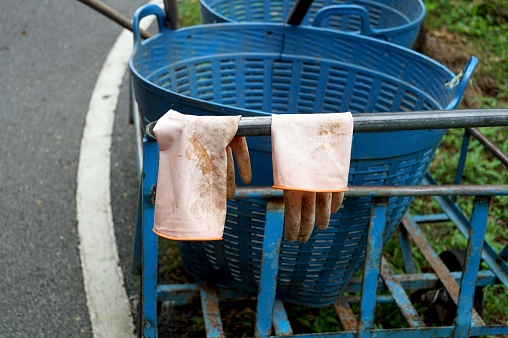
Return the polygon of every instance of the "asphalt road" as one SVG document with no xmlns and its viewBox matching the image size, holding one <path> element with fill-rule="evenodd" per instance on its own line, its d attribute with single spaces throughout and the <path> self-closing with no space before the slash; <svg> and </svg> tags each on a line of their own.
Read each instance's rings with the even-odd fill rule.
<svg viewBox="0 0 508 338">
<path fill-rule="evenodd" d="M 21 0 L 17 1 L 0 1 L 0 147 L 0 337 L 91 337 L 92 330 L 85 297 L 78 245 L 76 213 L 76 178 L 81 136 L 90 98 L 103 63 L 122 28 L 77 1 L 40 0 L 34 1 Z M 128 295 L 135 295 L 137 279 L 130 274 L 132 242 L 136 213 L 137 176 L 134 131 L 128 123 L 128 97 L 126 89 L 126 75 L 118 103 L 113 140 L 111 174 L 111 192 L 113 215 L 120 259 L 119 264 L 123 267 Z M 145 0 L 104 0 L 108 4 L 129 18 Z"/>
</svg>

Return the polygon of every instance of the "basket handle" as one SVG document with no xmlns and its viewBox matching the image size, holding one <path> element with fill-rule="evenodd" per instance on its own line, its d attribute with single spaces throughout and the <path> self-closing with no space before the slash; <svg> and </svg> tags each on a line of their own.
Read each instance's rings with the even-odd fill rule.
<svg viewBox="0 0 508 338">
<path fill-rule="evenodd" d="M 157 18 L 158 26 L 159 30 L 159 34 L 172 31 L 168 26 L 167 27 L 163 10 L 158 6 L 154 4 L 147 4 L 137 9 L 134 15 L 132 24 L 132 28 L 134 41 L 134 50 L 135 52 L 141 43 L 140 23 L 143 18 L 150 15 L 155 15 Z"/>
<path fill-rule="evenodd" d="M 447 106 L 445 110 L 455 109 L 459 104 L 462 100 L 463 94 L 475 69 L 477 65 L 478 61 L 477 57 L 471 56 L 462 71 L 458 74 L 450 81 L 445 84 L 446 88 L 453 91 L 453 95 L 452 99 Z"/>
<path fill-rule="evenodd" d="M 333 15 L 355 15 L 360 17 L 361 19 L 360 33 L 363 35 L 371 36 L 375 34 L 374 30 L 371 27 L 367 10 L 363 6 L 355 5 L 331 5 L 323 8 L 317 12 L 312 22 L 312 26 L 317 27 L 321 26 L 323 20 Z"/>
</svg>

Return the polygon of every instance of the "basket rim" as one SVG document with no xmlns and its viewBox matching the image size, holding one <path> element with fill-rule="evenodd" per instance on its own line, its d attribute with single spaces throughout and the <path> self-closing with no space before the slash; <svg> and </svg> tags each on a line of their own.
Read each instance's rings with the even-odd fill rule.
<svg viewBox="0 0 508 338">
<path fill-rule="evenodd" d="M 415 4 L 419 5 L 420 14 L 415 20 L 405 24 L 392 27 L 382 28 L 376 29 L 375 31 L 377 35 L 384 35 L 388 33 L 391 35 L 397 36 L 399 34 L 404 33 L 412 29 L 421 24 L 424 19 L 426 15 L 426 9 L 425 5 L 422 0 L 414 0 Z M 212 8 L 207 0 L 199 0 L 201 5 L 210 13 L 224 21 L 224 23 L 243 23 L 247 21 L 241 21 L 233 20 Z M 324 28 L 327 29 L 341 32 L 342 31 L 334 29 L 328 28 Z"/>
<path fill-rule="evenodd" d="M 145 76 L 141 74 L 135 66 L 135 60 L 140 53 L 141 49 L 160 44 L 166 44 L 175 37 L 183 35 L 187 36 L 195 34 L 200 35 L 214 30 L 221 31 L 231 31 L 240 32 L 252 30 L 257 31 L 263 29 L 269 33 L 275 31 L 285 36 L 289 35 L 297 37 L 303 33 L 310 34 L 318 34 L 334 36 L 339 36 L 344 39 L 351 40 L 362 40 L 367 42 L 371 46 L 383 46 L 401 53 L 408 58 L 420 62 L 424 62 L 440 69 L 449 75 L 449 80 L 453 79 L 455 75 L 451 70 L 435 60 L 425 55 L 419 53 L 413 50 L 396 44 L 371 37 L 351 34 L 318 27 L 282 25 L 273 23 L 259 22 L 250 22 L 248 23 L 227 23 L 207 24 L 185 27 L 180 29 L 161 32 L 142 42 L 139 46 L 135 46 L 129 60 L 129 66 L 132 74 L 140 80 L 150 90 L 172 95 L 183 102 L 220 114 L 227 112 L 229 114 L 247 116 L 257 116 L 261 115 L 268 116 L 273 114 L 265 111 L 249 109 L 217 103 L 181 94 L 167 89 L 147 80 Z M 280 56 L 284 55 L 284 46 L 282 44 Z"/>
</svg>

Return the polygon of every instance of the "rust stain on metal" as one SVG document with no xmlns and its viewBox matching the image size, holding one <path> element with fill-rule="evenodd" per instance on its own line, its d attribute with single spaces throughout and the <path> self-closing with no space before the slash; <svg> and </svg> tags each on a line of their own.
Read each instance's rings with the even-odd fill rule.
<svg viewBox="0 0 508 338">
<path fill-rule="evenodd" d="M 153 207 L 155 206 L 156 196 L 157 185 L 156 184 L 152 187 L 151 191 L 147 197 L 149 197 L 146 200 L 149 206 Z"/>
<path fill-rule="evenodd" d="M 206 295 L 205 299 L 202 298 L 203 315 L 207 317 L 205 318 L 210 325 L 205 325 L 205 328 L 207 337 L 224 337 L 224 335 L 218 301 L 218 293 L 215 287 L 208 285 L 203 285 L 202 288 Z M 203 292 L 202 295 L 203 298 Z"/>
<path fill-rule="evenodd" d="M 358 323 L 354 314 L 350 307 L 348 302 L 344 296 L 340 296 L 333 304 L 342 326 L 345 331 L 352 331 L 356 330 Z"/>
<path fill-rule="evenodd" d="M 396 277 L 385 258 L 383 256 L 381 264 L 381 275 L 386 285 L 393 297 L 402 314 L 406 320 L 409 326 L 414 327 L 424 327 L 425 325 L 419 316 L 418 313 L 411 302 L 400 282 Z"/>
</svg>

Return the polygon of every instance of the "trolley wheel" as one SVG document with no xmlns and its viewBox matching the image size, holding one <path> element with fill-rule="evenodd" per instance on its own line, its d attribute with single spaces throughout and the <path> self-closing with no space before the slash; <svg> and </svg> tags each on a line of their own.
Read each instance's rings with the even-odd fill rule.
<svg viewBox="0 0 508 338">
<path fill-rule="evenodd" d="M 456 313 L 457 307 L 456 305 L 444 287 L 440 287 L 433 296 L 427 311 L 425 313 L 425 323 L 430 326 L 433 324 L 440 326 L 448 326 L 453 325 Z M 464 251 L 457 249 L 442 252 L 439 256 L 450 272 L 456 272 L 463 271 L 463 265 L 466 255 Z M 473 305 L 480 316 L 482 316 L 483 310 L 483 291 L 481 287 L 476 287 L 475 290 Z"/>
</svg>

